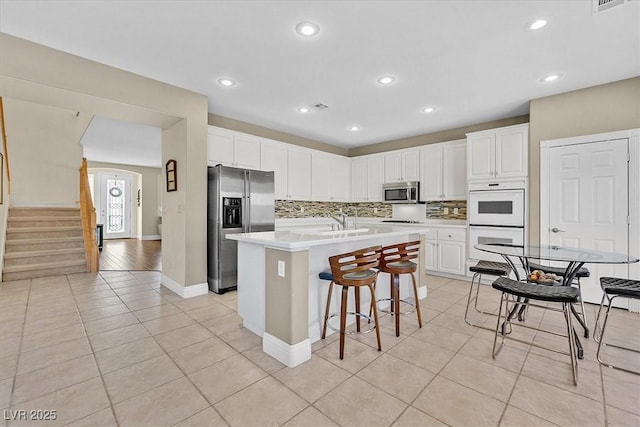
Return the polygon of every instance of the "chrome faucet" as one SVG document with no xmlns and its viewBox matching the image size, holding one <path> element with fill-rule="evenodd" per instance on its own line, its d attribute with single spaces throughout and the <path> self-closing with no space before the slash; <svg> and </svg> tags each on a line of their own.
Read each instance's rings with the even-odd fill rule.
<svg viewBox="0 0 640 427">
<path fill-rule="evenodd" d="M 347 228 L 348 218 L 349 217 L 345 214 L 341 212 L 340 214 L 341 218 L 331 215 L 328 215 L 328 216 L 340 224 L 340 225 L 343 230 Z"/>
</svg>

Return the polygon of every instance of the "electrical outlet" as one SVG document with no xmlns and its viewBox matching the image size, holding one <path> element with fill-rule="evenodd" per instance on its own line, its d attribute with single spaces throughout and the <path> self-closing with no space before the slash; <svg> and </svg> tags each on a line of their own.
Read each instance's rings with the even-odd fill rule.
<svg viewBox="0 0 640 427">
<path fill-rule="evenodd" d="M 285 262 L 280 260 L 278 260 L 278 276 L 281 277 L 285 277 Z"/>
<path fill-rule="evenodd" d="M 300 210 L 301 213 L 304 213 L 305 212 L 305 208 L 303 207 L 301 207 Z"/>
<path fill-rule="evenodd" d="M 343 213 L 343 210 L 341 206 L 339 209 L 339 213 Z"/>
<path fill-rule="evenodd" d="M 378 212 L 378 208 L 374 208 L 373 211 L 373 212 L 377 214 Z"/>
<path fill-rule="evenodd" d="M 453 212 L 455 215 L 459 214 L 459 208 L 455 208 L 454 207 Z"/>
<path fill-rule="evenodd" d="M 447 215 L 449 214 L 449 208 L 445 207 L 443 210 L 444 214 Z"/>
</svg>

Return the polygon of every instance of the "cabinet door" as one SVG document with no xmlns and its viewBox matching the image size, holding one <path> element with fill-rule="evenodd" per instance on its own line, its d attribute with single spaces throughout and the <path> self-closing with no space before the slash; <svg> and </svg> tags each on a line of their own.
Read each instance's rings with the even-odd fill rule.
<svg viewBox="0 0 640 427">
<path fill-rule="evenodd" d="M 228 166 L 233 166 L 234 160 L 234 137 L 232 133 L 218 130 L 210 127 L 208 130 L 208 139 L 207 143 L 208 151 L 208 166 L 214 166 L 218 164 L 222 164 Z"/>
<path fill-rule="evenodd" d="M 284 144 L 280 144 L 263 142 L 261 145 L 261 169 L 267 171 L 274 171 L 275 181 L 275 199 L 286 199 L 288 194 L 288 149 Z"/>
<path fill-rule="evenodd" d="M 434 146 L 423 148 L 420 152 L 420 165 L 421 177 L 420 181 L 421 187 L 421 200 L 425 201 L 432 200 L 439 200 L 443 197 L 442 184 L 442 176 L 443 163 L 442 158 L 443 152 L 442 145 L 439 144 Z"/>
<path fill-rule="evenodd" d="M 443 198 L 449 200 L 458 200 L 467 198 L 466 190 L 467 178 L 466 173 L 467 169 L 466 152 L 466 142 L 454 143 L 443 144 L 442 162 L 443 166 L 442 185 Z"/>
<path fill-rule="evenodd" d="M 332 200 L 333 166 L 333 160 L 330 155 L 318 152 L 312 152 L 312 174 L 311 181 L 312 185 L 311 196 L 313 201 L 328 201 Z"/>
<path fill-rule="evenodd" d="M 368 158 L 354 158 L 351 163 L 351 199 L 354 201 L 368 201 L 368 191 L 369 187 L 368 178 Z"/>
<path fill-rule="evenodd" d="M 351 161 L 348 157 L 337 156 L 331 156 L 332 162 L 332 171 L 333 171 L 331 179 L 332 185 L 332 193 L 330 199 L 334 201 L 346 202 L 350 201 L 351 189 Z"/>
<path fill-rule="evenodd" d="M 469 180 L 476 179 L 489 179 L 494 178 L 495 162 L 495 134 L 471 135 L 467 140 L 467 177 Z"/>
<path fill-rule="evenodd" d="M 384 155 L 384 182 L 389 183 L 398 182 L 402 180 L 402 156 L 400 152 L 392 152 Z"/>
<path fill-rule="evenodd" d="M 234 163 L 237 167 L 253 169 L 260 169 L 260 141 L 258 138 L 254 138 L 236 135 L 234 138 Z"/>
<path fill-rule="evenodd" d="M 401 153 L 401 170 L 400 179 L 403 181 L 418 181 L 420 178 L 419 174 L 420 168 L 420 156 L 418 150 L 409 150 Z"/>
<path fill-rule="evenodd" d="M 309 150 L 293 149 L 289 148 L 288 153 L 288 194 L 290 199 L 299 200 L 311 200 L 311 153 Z"/>
<path fill-rule="evenodd" d="M 465 252 L 464 248 L 465 244 L 464 242 L 455 242 L 438 240 L 438 270 L 442 272 L 461 275 L 465 275 Z"/>
<path fill-rule="evenodd" d="M 496 176 L 501 177 L 525 177 L 528 173 L 528 126 L 525 126 L 497 132 L 495 145 L 496 159 Z"/>
<path fill-rule="evenodd" d="M 385 165 L 384 156 L 373 156 L 368 158 L 367 183 L 368 181 L 368 201 L 382 201 L 383 197 L 382 186 L 384 181 Z"/>
<path fill-rule="evenodd" d="M 437 271 L 438 266 L 437 265 L 437 241 L 431 241 L 427 240 L 425 243 L 425 269 L 428 271 Z"/>
</svg>

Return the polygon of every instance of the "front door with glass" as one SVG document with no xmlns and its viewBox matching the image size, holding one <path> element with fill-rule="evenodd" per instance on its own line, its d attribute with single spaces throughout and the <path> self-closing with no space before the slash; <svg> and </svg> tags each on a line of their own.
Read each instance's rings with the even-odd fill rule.
<svg viewBox="0 0 640 427">
<path fill-rule="evenodd" d="M 100 222 L 103 222 L 104 239 L 122 238 L 131 238 L 131 176 L 125 175 L 103 174 L 101 177 L 101 185 Z"/>
</svg>

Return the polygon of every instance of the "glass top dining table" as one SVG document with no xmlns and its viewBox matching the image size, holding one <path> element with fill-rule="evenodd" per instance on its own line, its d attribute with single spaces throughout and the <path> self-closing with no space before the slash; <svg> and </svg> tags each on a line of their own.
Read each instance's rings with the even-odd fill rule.
<svg viewBox="0 0 640 427">
<path fill-rule="evenodd" d="M 630 255 L 626 254 L 592 250 L 557 246 L 550 245 L 546 246 L 531 245 L 525 246 L 515 246 L 495 244 L 479 244 L 474 247 L 479 250 L 506 256 L 517 257 L 521 259 L 531 259 L 577 263 L 594 263 L 617 264 L 625 264 L 638 262 L 639 259 Z"/>
</svg>

